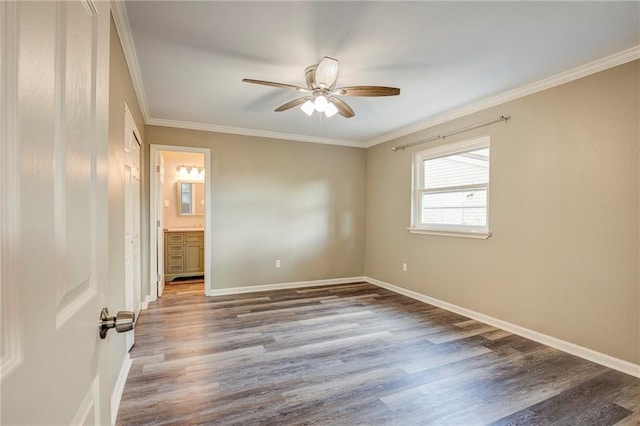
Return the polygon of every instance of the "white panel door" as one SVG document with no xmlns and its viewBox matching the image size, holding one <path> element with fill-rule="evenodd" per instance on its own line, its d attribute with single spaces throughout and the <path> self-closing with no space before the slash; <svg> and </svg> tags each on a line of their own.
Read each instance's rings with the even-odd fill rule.
<svg viewBox="0 0 640 426">
<path fill-rule="evenodd" d="M 98 333 L 99 312 L 107 299 L 107 137 L 110 10 L 107 2 L 0 2 L 0 63 L 1 153 L 0 157 L 1 303 L 1 424 L 106 424 L 110 422 L 107 341 L 101 340 Z"/>
<path fill-rule="evenodd" d="M 124 179 L 124 203 L 125 273 L 125 309 L 135 312 L 136 318 L 141 308 L 141 279 L 140 236 L 140 145 L 134 133 L 134 123 L 129 111 L 125 108 Z M 126 334 L 126 350 L 129 351 L 134 345 L 134 330 Z"/>
<path fill-rule="evenodd" d="M 164 229 L 163 225 L 164 209 L 164 158 L 161 152 L 156 152 L 156 170 L 155 177 L 156 181 L 155 185 L 156 197 L 156 215 L 157 219 L 156 228 L 157 241 L 156 253 L 157 259 L 156 263 L 157 269 L 156 273 L 157 287 L 157 293 L 159 298 L 163 295 L 165 279 L 164 264 Z"/>
</svg>

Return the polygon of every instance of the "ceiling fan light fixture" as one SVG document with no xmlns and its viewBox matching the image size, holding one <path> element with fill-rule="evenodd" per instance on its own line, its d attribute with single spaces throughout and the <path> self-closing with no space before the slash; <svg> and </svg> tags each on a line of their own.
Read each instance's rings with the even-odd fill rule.
<svg viewBox="0 0 640 426">
<path fill-rule="evenodd" d="M 315 109 L 315 105 L 314 104 L 311 100 L 307 100 L 300 108 L 303 112 L 309 116 L 311 116 L 313 113 Z"/>
<path fill-rule="evenodd" d="M 308 94 L 290 101 L 276 108 L 274 112 L 282 112 L 298 106 L 309 116 L 313 115 L 314 111 L 324 112 L 327 118 L 337 114 L 347 118 L 355 117 L 355 113 L 349 105 L 337 96 L 353 96 L 366 97 L 393 96 L 401 94 L 399 88 L 380 86 L 363 86 L 335 87 L 339 72 L 339 65 L 336 59 L 324 56 L 318 64 L 311 65 L 305 69 L 306 88 L 289 84 L 261 80 L 247 79 L 241 80 L 244 82 L 280 88 L 291 89 Z"/>
<path fill-rule="evenodd" d="M 326 97 L 322 95 L 318 95 L 320 96 L 317 96 L 314 103 L 315 109 L 316 111 L 320 112 L 324 112 L 327 107 L 328 103 L 328 101 Z"/>
<path fill-rule="evenodd" d="M 338 108 L 331 102 L 328 102 L 324 112 L 327 118 L 329 118 L 336 114 L 338 112 Z"/>
</svg>

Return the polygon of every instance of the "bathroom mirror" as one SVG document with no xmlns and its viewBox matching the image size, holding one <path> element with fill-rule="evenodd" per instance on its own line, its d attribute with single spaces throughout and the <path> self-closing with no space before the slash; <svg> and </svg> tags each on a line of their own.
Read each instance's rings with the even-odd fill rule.
<svg viewBox="0 0 640 426">
<path fill-rule="evenodd" d="M 203 216 L 205 204 L 204 183 L 188 182 L 177 182 L 178 211 L 179 215 L 188 215 Z"/>
</svg>

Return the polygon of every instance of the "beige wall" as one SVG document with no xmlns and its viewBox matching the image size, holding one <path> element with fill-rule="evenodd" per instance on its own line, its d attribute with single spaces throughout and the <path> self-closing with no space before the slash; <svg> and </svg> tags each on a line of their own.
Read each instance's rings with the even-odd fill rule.
<svg viewBox="0 0 640 426">
<path fill-rule="evenodd" d="M 204 216 L 183 215 L 179 215 L 178 198 L 176 186 L 179 178 L 177 167 L 180 165 L 195 165 L 203 167 L 205 164 L 204 155 L 199 153 L 179 152 L 164 151 L 162 153 L 164 160 L 164 175 L 163 202 L 169 205 L 163 204 L 163 228 L 169 228 L 192 227 L 203 227 L 204 223 Z"/>
<path fill-rule="evenodd" d="M 146 126 L 146 143 L 151 144 L 199 147 L 211 149 L 211 170 L 206 175 L 213 194 L 211 201 L 212 215 L 210 225 L 213 234 L 211 268 L 214 289 L 291 282 L 362 276 L 364 271 L 365 181 L 366 151 L 362 149 L 153 126 Z M 282 268 L 275 268 L 275 259 L 282 260 Z M 147 195 L 143 202 L 149 204 Z"/>
<path fill-rule="evenodd" d="M 120 42 L 113 20 L 111 21 L 110 60 L 109 110 L 108 194 L 109 198 L 109 293 L 107 305 L 111 312 L 116 312 L 125 308 L 124 235 L 124 106 L 126 102 L 138 129 L 141 133 L 144 141 L 144 123 L 138 102 L 133 87 Z M 125 354 L 125 334 L 110 333 L 108 337 L 110 360 L 111 386 L 115 385 Z M 147 268 L 142 263 L 143 277 Z M 146 150 L 143 145 L 141 156 L 145 155 Z M 143 171 L 142 180 L 146 179 Z M 141 217 L 146 217 L 144 212 Z"/>
<path fill-rule="evenodd" d="M 634 363 L 640 363 L 639 272 L 639 88 L 640 63 L 636 61 L 600 73 L 368 149 L 367 154 L 367 178 L 366 275 L 393 284 Z M 513 116 L 507 124 L 498 124 L 450 138 L 446 143 L 488 134 L 491 138 L 491 170 L 490 219 L 493 236 L 487 240 L 409 234 L 412 153 L 436 144 L 426 144 L 393 154 L 390 147 L 418 140 L 497 117 L 502 114 Z M 402 272 L 401 263 L 408 262 L 408 272 Z"/>
</svg>

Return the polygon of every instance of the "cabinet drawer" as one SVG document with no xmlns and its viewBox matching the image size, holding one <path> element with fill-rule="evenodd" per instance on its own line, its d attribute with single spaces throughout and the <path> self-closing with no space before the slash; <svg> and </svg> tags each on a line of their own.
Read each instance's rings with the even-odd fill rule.
<svg viewBox="0 0 640 426">
<path fill-rule="evenodd" d="M 171 243 L 180 243 L 184 242 L 184 234 L 176 234 L 168 233 L 167 236 L 167 241 Z"/>
<path fill-rule="evenodd" d="M 169 254 L 182 253 L 183 253 L 184 249 L 184 246 L 180 244 L 170 244 L 168 245 L 167 246 L 167 251 Z"/>
<path fill-rule="evenodd" d="M 180 265 L 167 265 L 167 268 L 169 273 L 173 272 L 178 273 L 183 272 L 183 268 L 182 264 L 178 264 Z"/>
<path fill-rule="evenodd" d="M 186 237 L 186 241 L 189 242 L 200 242 L 204 241 L 204 237 L 202 233 L 198 234 L 187 234 Z"/>
<path fill-rule="evenodd" d="M 167 256 L 167 260 L 169 264 L 177 264 L 182 265 L 183 263 L 184 258 L 182 254 L 171 254 Z"/>
</svg>

